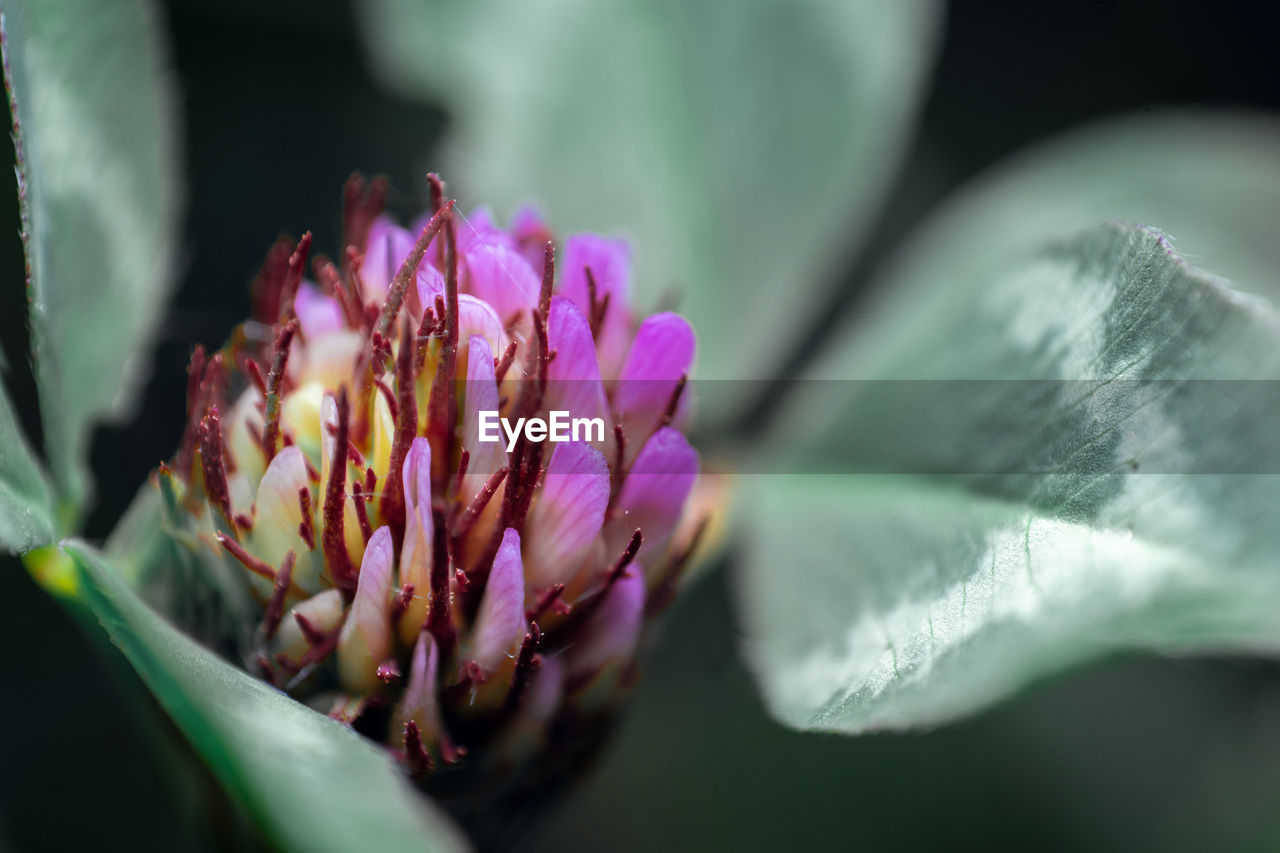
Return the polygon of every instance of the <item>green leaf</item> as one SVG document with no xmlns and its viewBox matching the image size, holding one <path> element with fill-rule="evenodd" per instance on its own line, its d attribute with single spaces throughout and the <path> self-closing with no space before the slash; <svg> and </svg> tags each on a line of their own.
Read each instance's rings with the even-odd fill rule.
<svg viewBox="0 0 1280 853">
<path fill-rule="evenodd" d="M 42 470 L 17 421 L 3 384 L 0 382 L 0 551 L 11 553 L 22 553 L 51 542 L 53 537 L 53 521 L 49 491 Z"/>
<path fill-rule="evenodd" d="M 1204 111 L 1155 113 L 1103 121 L 1059 137 L 1005 161 L 957 192 L 923 223 L 880 271 L 873 290 L 878 298 L 871 314 L 851 316 L 810 375 L 834 378 L 874 374 L 873 366 L 919 315 L 917 307 L 948 281 L 983 277 L 1018 254 L 1068 234 L 1114 220 L 1145 224 L 1170 235 L 1178 252 L 1195 265 L 1230 280 L 1235 288 L 1280 300 L 1280 120 L 1265 115 Z"/>
<path fill-rule="evenodd" d="M 881 337 L 881 350 L 845 364 L 846 375 L 874 381 L 805 382 L 781 427 L 796 449 L 785 470 L 818 473 L 745 477 L 749 522 L 740 600 L 749 636 L 747 649 L 773 713 L 793 726 L 851 732 L 937 723 L 974 711 L 1047 674 L 1121 648 L 1181 651 L 1280 651 L 1279 442 L 1280 316 L 1272 307 L 1188 266 L 1156 231 L 1112 224 L 1054 244 L 1045 251 L 978 270 L 959 255 L 950 275 L 911 290 L 914 311 Z M 875 329 L 887 315 L 873 312 L 865 322 Z M 830 378 L 837 368 L 828 360 L 819 374 Z"/>
<path fill-rule="evenodd" d="M 252 677 L 190 640 L 148 608 L 110 565 L 87 545 L 70 541 L 64 546 L 80 568 L 86 600 L 114 641 L 228 791 L 259 824 L 273 843 L 290 850 L 322 851 L 379 850 L 459 850 L 468 847 L 463 838 L 426 798 L 414 792 L 388 755 L 353 732 Z"/>
<path fill-rule="evenodd" d="M 503 210 L 520 200 L 538 200 L 559 231 L 622 229 L 635 239 L 638 285 L 646 308 L 673 288 L 700 337 L 699 378 L 767 378 L 812 319 L 833 264 L 859 243 L 903 154 L 932 52 L 937 21 L 934 3 L 830 0 L 719 2 L 561 0 L 552 6 L 508 0 L 463 3 L 382 0 L 362 5 L 368 56 L 386 79 L 408 93 L 442 99 L 450 109 L 452 128 L 442 169 L 466 195 Z"/>
<path fill-rule="evenodd" d="M 83 504 L 88 488 L 83 462 L 93 421 L 123 414 L 142 375 L 139 362 L 155 327 L 172 274 L 179 206 L 174 90 L 154 8 L 144 0 L 84 4 L 67 0 L 5 0 L 3 19 L 5 71 L 15 123 L 15 143 L 29 284 L 33 344 L 50 467 L 61 499 L 73 508 Z"/>
</svg>

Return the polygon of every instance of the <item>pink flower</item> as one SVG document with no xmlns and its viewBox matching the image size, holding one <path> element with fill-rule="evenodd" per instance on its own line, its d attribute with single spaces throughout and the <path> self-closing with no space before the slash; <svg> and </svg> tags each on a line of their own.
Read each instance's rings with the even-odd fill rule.
<svg viewBox="0 0 1280 853">
<path fill-rule="evenodd" d="M 621 241 L 588 234 L 567 237 L 557 259 L 552 234 L 532 210 L 522 211 L 508 232 L 484 209 L 463 218 L 434 183 L 435 208 L 409 230 L 382 214 L 382 182 L 348 184 L 343 253 L 313 266 L 314 280 L 303 280 L 311 239 L 276 244 L 255 284 L 256 328 L 271 327 L 269 339 L 245 332 L 212 358 L 199 349 L 193 358 L 188 402 L 191 424 L 163 483 L 191 513 L 182 543 L 202 543 L 233 569 L 261 606 L 259 628 L 241 650 L 248 667 L 302 699 L 333 694 L 335 716 L 383 739 L 417 776 L 443 763 L 482 759 L 483 747 L 529 761 L 531 744 L 551 744 L 569 719 L 579 724 L 615 704 L 631 680 L 637 647 L 652 616 L 668 600 L 691 549 L 686 503 L 699 476 L 699 457 L 680 431 L 689 415 L 686 384 L 695 356 L 694 331 L 682 317 L 665 312 L 640 321 L 632 304 L 630 251 Z M 497 442 L 485 430 L 503 423 Z M 543 434 L 522 424 L 543 421 Z"/>
</svg>

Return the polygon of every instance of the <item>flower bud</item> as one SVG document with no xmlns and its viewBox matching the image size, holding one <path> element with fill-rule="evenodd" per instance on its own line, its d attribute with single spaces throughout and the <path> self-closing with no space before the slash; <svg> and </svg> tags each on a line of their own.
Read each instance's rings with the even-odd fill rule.
<svg viewBox="0 0 1280 853">
<path fill-rule="evenodd" d="M 229 635 L 249 670 L 381 742 L 425 785 L 443 765 L 467 765 L 477 773 L 537 779 L 536 767 L 561 765 L 610 715 L 631 681 L 643 632 L 675 588 L 702 526 L 683 511 L 700 473 L 698 456 L 681 432 L 690 408 L 685 389 L 695 352 L 694 332 L 684 318 L 666 312 L 637 323 L 630 299 L 630 256 L 626 243 L 589 234 L 568 237 L 558 271 L 549 229 L 528 210 L 508 232 L 479 210 L 468 221 L 433 182 L 436 207 L 410 231 L 380 213 L 385 183 L 354 178 L 347 188 L 342 250 L 335 261 L 315 257 L 306 279 L 311 237 L 278 243 L 270 252 L 252 291 L 255 314 L 216 355 L 197 348 L 190 369 L 187 430 L 172 463 L 161 472 L 176 541 L 232 574 L 251 606 L 247 623 Z M 500 441 L 486 439 L 485 423 L 502 422 Z"/>
</svg>

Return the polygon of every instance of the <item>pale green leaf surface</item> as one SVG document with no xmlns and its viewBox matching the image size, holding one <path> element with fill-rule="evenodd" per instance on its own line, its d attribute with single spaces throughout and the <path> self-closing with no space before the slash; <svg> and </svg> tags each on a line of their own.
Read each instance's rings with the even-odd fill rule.
<svg viewBox="0 0 1280 853">
<path fill-rule="evenodd" d="M 20 553 L 49 543 L 53 537 L 53 521 L 49 491 L 39 464 L 18 423 L 4 387 L 0 382 L 0 550 L 12 553 Z"/>
<path fill-rule="evenodd" d="M 415 793 L 387 754 L 353 732 L 274 689 L 190 640 L 147 607 L 109 564 L 88 546 L 70 541 L 65 545 L 83 574 L 84 597 L 114 641 L 228 791 L 259 824 L 271 841 L 285 849 L 302 851 L 403 850 L 461 850 L 469 845 L 431 802 Z"/>
<path fill-rule="evenodd" d="M 859 0 L 644 2 L 637 0 L 558 0 L 550 5 L 501 0 L 464 3 L 380 0 L 363 5 L 367 54 L 384 77 L 407 92 L 443 100 L 454 123 L 440 168 L 463 195 L 507 213 L 518 200 L 540 201 L 558 231 L 626 232 L 634 242 L 640 303 L 648 309 L 671 291 L 699 334 L 698 377 L 768 379 L 821 303 L 833 264 L 857 246 L 900 161 L 932 55 L 937 20 L 936 3 Z M 731 413 L 705 412 L 707 419 Z"/>
<path fill-rule="evenodd" d="M 1113 220 L 1144 224 L 1169 235 L 1177 252 L 1194 265 L 1230 280 L 1234 288 L 1280 301 L 1280 119 L 1259 113 L 1171 112 L 1122 117 L 1098 122 L 1035 146 L 975 178 L 934 212 L 891 257 L 875 279 L 870 307 L 851 316 L 808 375 L 827 378 L 882 375 L 884 356 L 902 340 L 931 334 L 919 308 L 938 290 L 960 290 L 972 280 L 998 269 L 1016 254 L 1073 232 Z"/>
<path fill-rule="evenodd" d="M 6 79 L 13 108 L 26 255 L 29 266 L 32 337 L 50 467 L 61 499 L 74 505 L 84 501 L 87 485 L 83 462 L 93 421 L 123 413 L 141 376 L 140 363 L 161 310 L 172 271 L 179 207 L 174 88 L 163 49 L 157 13 L 147 0 L 114 0 L 108 3 L 5 0 L 3 14 Z"/>
<path fill-rule="evenodd" d="M 902 381 L 808 383 L 780 428 L 792 449 L 787 471 L 846 472 L 743 477 L 748 518 L 740 601 L 747 632 L 746 648 L 772 712 L 794 726 L 851 732 L 938 723 L 998 700 L 1035 679 L 1116 649 L 1280 651 L 1280 443 L 1277 439 L 1280 315 L 1263 299 L 1241 295 L 1185 263 L 1158 232 L 1111 224 L 1053 244 L 1044 251 L 977 270 L 958 263 L 952 275 L 915 290 L 915 316 L 870 359 L 849 366 L 851 376 Z"/>
</svg>

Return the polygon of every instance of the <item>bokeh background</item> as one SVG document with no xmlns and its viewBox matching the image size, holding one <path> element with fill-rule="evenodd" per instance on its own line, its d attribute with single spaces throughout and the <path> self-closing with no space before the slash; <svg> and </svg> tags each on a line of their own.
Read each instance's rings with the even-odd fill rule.
<svg viewBox="0 0 1280 853">
<path fill-rule="evenodd" d="M 646 680 L 599 764 L 526 839 L 525 849 L 801 849 L 836 846 L 869 849 L 1272 850 L 1280 844 L 1280 664 L 1260 661 L 1123 658 L 1047 683 L 979 717 L 931 732 L 850 739 L 788 732 L 770 722 L 740 662 L 727 582 L 732 553 L 672 611 L 648 659 Z M 100 500 L 89 521 L 89 538 L 105 536 L 151 469 L 179 440 L 187 358 L 194 342 L 217 344 L 248 311 L 247 285 L 275 235 L 311 229 L 323 248 L 338 243 L 340 184 L 353 168 L 390 176 L 392 211 L 409 216 L 425 204 L 424 174 L 450 117 L 441 109 L 398 99 L 378 88 L 364 62 L 350 4 L 286 0 L 270 3 L 175 0 L 164 5 L 181 96 L 189 203 L 182 271 L 136 418 L 98 430 L 91 455 Z M 1172 105 L 1280 108 L 1280 64 L 1266 4 L 1161 2 L 1028 4 L 1003 0 L 950 6 L 921 121 L 902 173 L 865 254 L 848 264 L 834 308 L 857 311 L 865 275 L 907 227 L 965 179 L 1024 146 L 1095 117 Z M 0 564 L 0 644 L 4 662 L 0 712 L 0 848 L 45 849 L 77 845 L 147 849 L 185 847 L 195 826 L 213 846 L 254 843 L 237 829 L 228 803 L 201 794 L 198 766 L 155 752 L 156 732 L 130 710 L 145 694 L 113 675 L 112 665 L 10 557 Z M 29 435 L 41 435 L 29 366 L 15 185 L 8 180 L 0 190 L 0 327 L 9 384 Z M 194 775 L 192 785 L 173 784 L 171 763 Z"/>
</svg>

